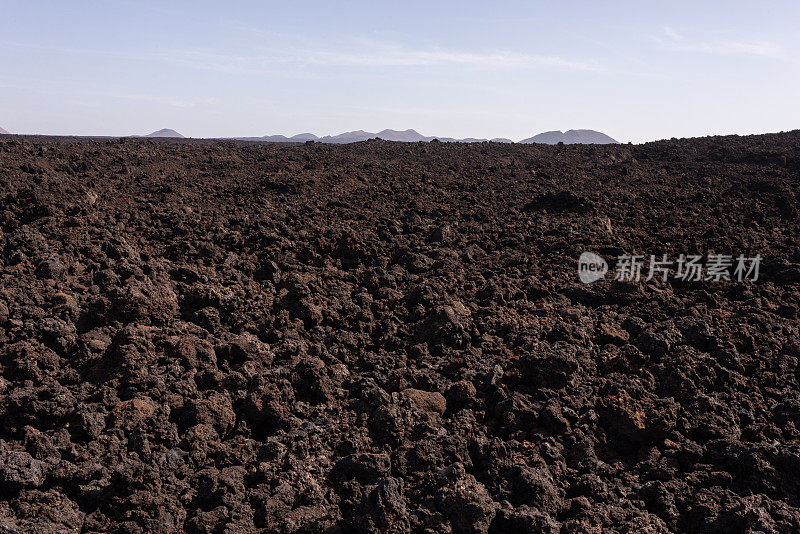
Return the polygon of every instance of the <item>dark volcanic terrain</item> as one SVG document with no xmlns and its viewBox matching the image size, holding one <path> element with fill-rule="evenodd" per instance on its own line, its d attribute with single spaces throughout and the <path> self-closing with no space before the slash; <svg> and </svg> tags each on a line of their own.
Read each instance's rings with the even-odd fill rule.
<svg viewBox="0 0 800 534">
<path fill-rule="evenodd" d="M 432 533 L 611 532 L 797 532 L 800 528 L 800 336 L 798 331 L 800 131 L 785 134 L 668 141 L 638 145 L 579 146 L 365 142 L 348 145 L 291 145 L 156 139 L 89 140 L 7 137 L 0 139 L 0 532 L 423 532 Z M 585 250 L 610 258 L 625 254 L 762 254 L 761 276 L 757 282 L 579 282 L 576 259 Z"/>
</svg>

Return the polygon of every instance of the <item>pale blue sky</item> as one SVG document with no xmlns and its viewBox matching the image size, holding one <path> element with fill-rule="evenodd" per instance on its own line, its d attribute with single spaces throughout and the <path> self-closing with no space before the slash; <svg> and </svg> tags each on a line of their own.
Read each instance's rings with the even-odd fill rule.
<svg viewBox="0 0 800 534">
<path fill-rule="evenodd" d="M 414 128 L 425 135 L 523 138 L 550 129 L 590 128 L 600 130 L 619 140 L 635 142 L 674 137 L 800 129 L 800 2 L 612 2 L 530 2 L 449 1 L 431 2 L 325 2 L 81 1 L 0 0 L 0 127 L 16 133 L 96 135 L 144 134 L 167 126 L 194 137 L 313 133 L 324 135 L 357 129 Z"/>
</svg>

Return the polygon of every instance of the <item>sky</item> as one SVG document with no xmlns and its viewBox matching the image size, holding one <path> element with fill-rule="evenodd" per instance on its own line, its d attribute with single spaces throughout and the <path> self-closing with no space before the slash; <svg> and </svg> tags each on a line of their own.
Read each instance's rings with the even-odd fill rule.
<svg viewBox="0 0 800 534">
<path fill-rule="evenodd" d="M 138 135 L 169 127 L 191 137 L 230 137 L 311 132 L 321 136 L 353 130 L 414 129 L 425 135 L 522 139 L 547 130 L 597 129 L 625 143 L 677 137 L 773 132 L 800 129 L 800 2 L 689 1 L 653 2 L 415 1 L 182 1 L 0 1 L 0 126 L 13 133 L 65 135 Z"/>
</svg>

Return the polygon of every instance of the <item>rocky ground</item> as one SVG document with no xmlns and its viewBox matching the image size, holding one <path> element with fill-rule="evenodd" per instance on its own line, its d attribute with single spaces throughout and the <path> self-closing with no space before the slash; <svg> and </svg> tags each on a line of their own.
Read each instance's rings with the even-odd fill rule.
<svg viewBox="0 0 800 534">
<path fill-rule="evenodd" d="M 800 132 L 774 135 L 667 141 L 642 145 L 574 146 L 366 142 L 347 146 L 261 144 L 133 139 L 99 140 L 3 137 L 0 143 L 0 532 L 491 532 L 795 532 L 800 530 L 800 337 L 798 333 Z M 610 259 L 625 254 L 762 254 L 758 281 L 602 281 L 586 286 L 577 279 L 577 257 L 588 249 Z"/>
</svg>

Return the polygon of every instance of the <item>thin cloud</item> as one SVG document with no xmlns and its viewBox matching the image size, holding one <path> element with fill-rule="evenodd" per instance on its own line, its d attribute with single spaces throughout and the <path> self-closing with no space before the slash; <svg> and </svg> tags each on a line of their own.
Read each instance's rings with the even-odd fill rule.
<svg viewBox="0 0 800 534">
<path fill-rule="evenodd" d="M 664 49 L 672 51 L 702 53 L 706 54 L 727 55 L 750 56 L 781 60 L 789 59 L 787 52 L 783 46 L 777 43 L 764 41 L 738 41 L 724 40 L 716 41 L 690 40 L 670 27 L 664 27 L 664 37 L 659 36 L 654 39 Z"/>
<path fill-rule="evenodd" d="M 555 56 L 545 56 L 515 53 L 506 51 L 489 53 L 470 53 L 435 50 L 396 49 L 380 51 L 362 51 L 358 50 L 336 51 L 317 49 L 292 49 L 279 53 L 247 56 L 206 53 L 200 51 L 182 52 L 166 52 L 159 54 L 159 59 L 201 69 L 222 72 L 251 71 L 259 71 L 280 65 L 377 68 L 445 66 L 449 65 L 482 68 L 545 68 L 592 72 L 605 71 L 602 66 L 592 63 L 574 61 Z"/>
<path fill-rule="evenodd" d="M 83 107 L 100 107 L 100 102 L 96 99 L 111 99 L 146 102 L 166 106 L 184 109 L 211 105 L 217 102 L 216 98 L 209 97 L 189 98 L 174 97 L 141 93 L 105 91 L 84 91 L 73 88 L 49 85 L 45 80 L 24 84 L 0 83 L 0 88 L 11 88 L 39 94 L 68 97 L 95 97 L 93 101 L 81 100 L 72 100 L 72 102 Z"/>
<path fill-rule="evenodd" d="M 668 38 L 672 39 L 674 41 L 680 41 L 684 38 L 683 37 L 673 29 L 668 26 L 664 28 L 664 32 Z"/>
<path fill-rule="evenodd" d="M 505 112 L 499 112 L 487 109 L 471 108 L 451 108 L 429 107 L 397 107 L 375 106 L 355 106 L 348 109 L 373 113 L 383 113 L 410 116 L 417 116 L 424 118 L 432 116 L 451 117 L 482 118 L 500 119 L 507 120 L 519 119 L 519 113 Z"/>
<path fill-rule="evenodd" d="M 595 64 L 570 60 L 555 56 L 548 56 L 502 51 L 487 53 L 458 52 L 443 50 L 422 50 L 388 47 L 382 50 L 333 52 L 322 50 L 303 51 L 293 56 L 295 62 L 308 64 L 338 66 L 387 67 L 416 67 L 450 65 L 505 68 L 558 68 L 583 71 L 599 71 L 603 68 Z"/>
<path fill-rule="evenodd" d="M 483 68 L 559 69 L 590 72 L 608 71 L 605 67 L 592 62 L 578 61 L 561 57 L 500 50 L 488 52 L 471 52 L 440 49 L 426 49 L 412 48 L 365 39 L 360 39 L 345 45 L 320 47 L 305 43 L 299 46 L 285 45 L 254 54 L 234 54 L 202 49 L 115 51 L 69 47 L 61 47 L 24 43 L 7 43 L 12 46 L 83 57 L 91 56 L 126 61 L 150 62 L 154 61 L 167 62 L 191 68 L 221 72 L 259 72 L 286 65 L 379 68 L 443 66 L 450 65 Z"/>
<path fill-rule="evenodd" d="M 128 93 L 100 92 L 95 95 L 109 98 L 126 100 L 147 102 L 184 109 L 210 105 L 216 102 L 216 98 L 173 98 L 146 94 Z"/>
</svg>

